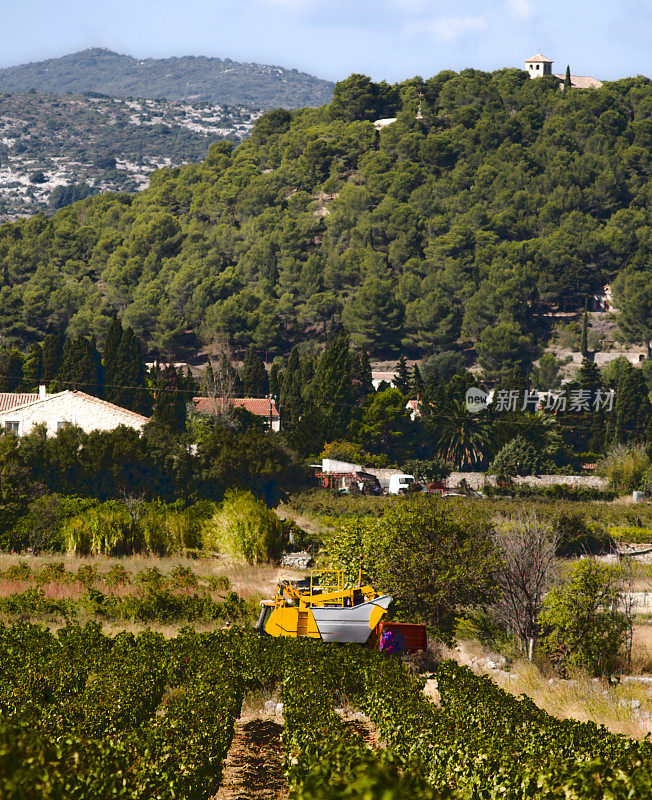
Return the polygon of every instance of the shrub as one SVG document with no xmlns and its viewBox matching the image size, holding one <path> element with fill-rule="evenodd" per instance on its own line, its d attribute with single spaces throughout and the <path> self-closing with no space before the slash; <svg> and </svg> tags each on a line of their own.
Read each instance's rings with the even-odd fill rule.
<svg viewBox="0 0 652 800">
<path fill-rule="evenodd" d="M 620 610 L 622 603 L 622 595 L 620 587 L 620 573 L 618 569 L 588 558 L 579 561 L 565 584 L 551 589 L 544 601 L 544 607 L 539 619 L 542 631 L 540 642 L 543 650 L 562 673 L 567 673 L 577 669 L 585 669 L 594 675 L 611 675 L 616 669 L 628 625 L 626 615 Z"/>
<path fill-rule="evenodd" d="M 63 542 L 66 550 L 80 555 L 99 554 L 119 556 L 142 552 L 164 555 L 181 551 L 187 548 L 194 549 L 200 545 L 202 520 L 206 515 L 205 503 L 197 512 L 193 507 L 187 510 L 159 502 L 145 503 L 131 507 L 124 503 L 116 501 L 111 501 L 88 509 L 65 522 L 62 529 Z"/>
<path fill-rule="evenodd" d="M 130 581 L 128 573 L 122 564 L 115 564 L 102 576 L 102 580 L 109 586 L 128 585 Z"/>
<path fill-rule="evenodd" d="M 517 436 L 502 447 L 493 460 L 488 471 L 501 477 L 509 477 L 531 475 L 541 472 L 543 468 L 542 459 L 532 444 L 528 442 L 521 436 Z"/>
<path fill-rule="evenodd" d="M 169 581 L 171 588 L 194 588 L 198 586 L 198 581 L 191 568 L 178 565 L 172 571 L 169 577 Z"/>
<path fill-rule="evenodd" d="M 596 555 L 614 550 L 614 544 L 613 540 L 600 524 L 593 522 L 587 522 L 581 514 L 562 513 L 553 520 L 553 525 L 558 537 L 557 555 L 561 557 L 569 557 L 583 555 Z"/>
<path fill-rule="evenodd" d="M 615 540 L 629 543 L 652 544 L 652 528 L 632 526 L 620 525 L 609 529 L 609 533 Z"/>
<path fill-rule="evenodd" d="M 616 445 L 598 465 L 598 472 L 608 478 L 612 487 L 616 490 L 622 492 L 630 492 L 638 489 L 643 486 L 648 471 L 651 467 L 650 459 L 642 445 Z"/>
<path fill-rule="evenodd" d="M 283 528 L 276 514 L 250 492 L 232 491 L 227 492 L 221 507 L 210 520 L 204 523 L 202 540 L 205 549 L 217 550 L 239 561 L 256 563 L 279 559 L 283 544 Z"/>
<path fill-rule="evenodd" d="M 65 549 L 78 555 L 98 555 L 123 556 L 142 551 L 144 542 L 141 528 L 129 513 L 125 505 L 114 500 L 97 507 L 89 509 L 81 514 L 68 520 L 64 524 L 62 532 Z"/>
</svg>

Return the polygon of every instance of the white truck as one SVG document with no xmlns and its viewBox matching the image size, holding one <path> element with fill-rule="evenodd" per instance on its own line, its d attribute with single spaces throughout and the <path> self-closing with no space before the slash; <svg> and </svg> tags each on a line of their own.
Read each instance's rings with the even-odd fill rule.
<svg viewBox="0 0 652 800">
<path fill-rule="evenodd" d="M 389 479 L 388 494 L 394 495 L 405 494 L 409 492 L 410 486 L 415 480 L 414 475 L 404 474 L 392 474 Z"/>
</svg>

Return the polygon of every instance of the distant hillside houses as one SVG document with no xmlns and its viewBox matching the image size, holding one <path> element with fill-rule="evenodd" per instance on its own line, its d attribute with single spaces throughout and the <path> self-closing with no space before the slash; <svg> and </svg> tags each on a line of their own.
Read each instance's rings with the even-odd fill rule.
<svg viewBox="0 0 652 800">
<path fill-rule="evenodd" d="M 80 427 L 87 433 L 94 431 L 109 431 L 123 425 L 140 431 L 148 421 L 146 417 L 83 392 L 69 390 L 47 395 L 45 386 L 41 386 L 38 393 L 0 393 L 0 428 L 14 433 L 19 436 L 28 435 L 37 425 L 45 425 L 49 436 L 55 436 L 59 430 L 71 425 Z"/>
<path fill-rule="evenodd" d="M 552 73 L 552 66 L 554 61 L 546 57 L 539 52 L 530 58 L 525 60 L 525 69 L 528 73 L 531 79 L 541 78 L 545 75 L 550 75 L 555 77 L 560 80 L 563 89 L 563 83 L 565 79 L 565 74 Z M 596 78 L 585 76 L 577 76 L 570 74 L 571 87 L 580 89 L 599 88 L 604 84 Z"/>
</svg>

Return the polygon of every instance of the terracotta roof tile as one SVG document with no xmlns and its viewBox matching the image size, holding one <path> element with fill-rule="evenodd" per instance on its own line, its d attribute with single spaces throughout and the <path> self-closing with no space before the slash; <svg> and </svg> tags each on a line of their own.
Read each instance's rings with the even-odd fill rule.
<svg viewBox="0 0 652 800">
<path fill-rule="evenodd" d="M 29 403 L 39 399 L 38 393 L 0 393 L 0 412 L 6 411 Z"/>
<path fill-rule="evenodd" d="M 265 398 L 232 398 L 228 403 L 237 408 L 243 408 L 255 415 L 268 418 L 270 413 L 270 401 Z M 215 409 L 216 401 L 218 408 L 221 404 L 221 398 L 216 399 L 207 397 L 194 397 L 193 402 L 198 412 L 212 415 L 216 413 Z M 272 402 L 272 419 L 278 419 L 279 413 L 273 401 Z"/>
<path fill-rule="evenodd" d="M 546 57 L 539 53 L 530 58 L 525 60 L 525 63 L 536 62 L 550 63 L 554 63 L 554 61 Z"/>
<path fill-rule="evenodd" d="M 89 394 L 79 391 L 66 390 L 53 394 L 49 394 L 44 398 L 40 398 L 38 394 L 34 393 L 22 394 L 0 393 L 0 413 L 30 405 L 34 405 L 38 403 L 45 403 L 67 394 L 72 394 L 84 399 L 120 412 L 133 418 L 147 422 L 148 418 L 142 415 Z M 7 400 L 8 405 L 3 405 L 4 398 L 18 398 L 15 401 Z"/>
</svg>

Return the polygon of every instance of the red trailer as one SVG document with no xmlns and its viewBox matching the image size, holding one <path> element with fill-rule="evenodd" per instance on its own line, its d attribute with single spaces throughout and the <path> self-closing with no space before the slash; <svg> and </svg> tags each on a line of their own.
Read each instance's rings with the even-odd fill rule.
<svg viewBox="0 0 652 800">
<path fill-rule="evenodd" d="M 425 625 L 412 623 L 400 623 L 385 621 L 381 621 L 377 627 L 374 639 L 376 648 L 380 646 L 383 633 L 387 632 L 391 632 L 393 640 L 397 650 L 402 653 L 414 653 L 420 650 L 427 651 L 427 634 Z"/>
</svg>

